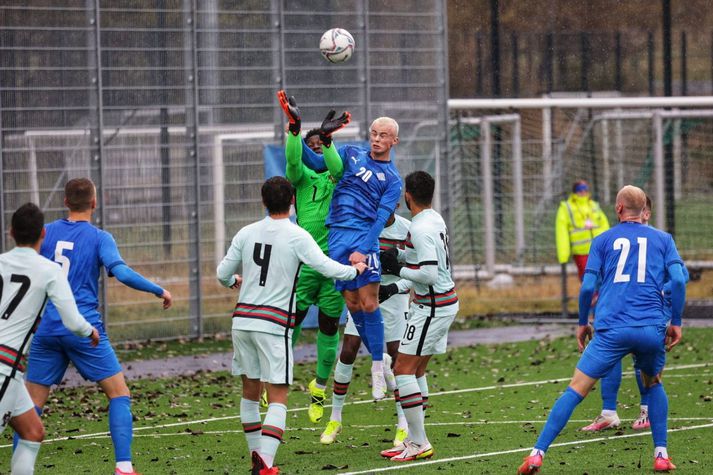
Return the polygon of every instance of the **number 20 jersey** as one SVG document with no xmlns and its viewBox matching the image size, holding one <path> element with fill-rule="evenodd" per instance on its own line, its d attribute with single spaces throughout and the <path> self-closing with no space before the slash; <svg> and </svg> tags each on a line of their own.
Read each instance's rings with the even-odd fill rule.
<svg viewBox="0 0 713 475">
<path fill-rule="evenodd" d="M 385 209 L 389 214 L 393 213 L 400 198 L 402 186 L 398 171 L 392 161 L 379 161 L 372 158 L 369 151 L 361 147 L 351 146 L 344 146 L 339 151 L 344 167 L 343 174 L 334 191 L 329 214 L 326 221 L 328 227 L 339 227 L 355 229 L 369 229 L 374 222 L 379 208 Z"/>
<path fill-rule="evenodd" d="M 662 289 L 668 275 L 667 267 L 675 263 L 683 264 L 671 235 L 652 227 L 634 222 L 623 222 L 596 237 L 592 243 L 585 272 L 599 276 L 601 281 L 594 325 L 597 330 L 620 327 L 631 327 L 666 324 L 668 318 L 664 315 Z"/>
</svg>

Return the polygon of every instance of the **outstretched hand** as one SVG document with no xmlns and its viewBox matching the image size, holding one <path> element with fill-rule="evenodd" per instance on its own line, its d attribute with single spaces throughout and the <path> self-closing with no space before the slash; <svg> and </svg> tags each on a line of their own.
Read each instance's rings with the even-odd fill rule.
<svg viewBox="0 0 713 475">
<path fill-rule="evenodd" d="M 163 309 L 165 310 L 171 307 L 172 303 L 172 297 L 171 293 L 167 290 L 164 289 L 163 293 L 162 294 L 159 298 L 163 299 Z"/>
<path fill-rule="evenodd" d="M 333 133 L 349 124 L 351 120 L 351 114 L 347 111 L 343 112 L 340 116 L 335 118 L 336 113 L 335 110 L 330 110 L 320 126 L 320 138 L 325 146 L 329 146 L 332 142 L 331 136 Z"/>
<path fill-rule="evenodd" d="M 674 347 L 681 341 L 682 337 L 682 331 L 681 326 L 676 326 L 672 325 L 667 328 L 666 335 L 665 339 L 666 351 L 670 351 Z"/>
<path fill-rule="evenodd" d="M 92 327 L 92 332 L 89 336 L 91 343 L 90 343 L 92 347 L 97 347 L 100 341 L 100 335 L 98 331 L 95 327 Z"/>
<path fill-rule="evenodd" d="M 289 122 L 289 131 L 294 135 L 299 135 L 301 128 L 301 118 L 300 111 L 293 96 L 288 96 L 284 90 L 279 90 L 277 93 L 279 103 Z"/>
</svg>

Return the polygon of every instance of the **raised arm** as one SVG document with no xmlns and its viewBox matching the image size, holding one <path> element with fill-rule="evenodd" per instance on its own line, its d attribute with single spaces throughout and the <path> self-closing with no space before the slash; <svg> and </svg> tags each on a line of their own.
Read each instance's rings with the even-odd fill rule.
<svg viewBox="0 0 713 475">
<path fill-rule="evenodd" d="M 291 183 L 296 184 L 302 179 L 303 175 L 302 152 L 302 140 L 300 135 L 301 127 L 301 116 L 300 111 L 293 96 L 288 98 L 284 90 L 279 90 L 277 94 L 278 101 L 282 109 L 288 120 L 288 133 L 286 139 L 285 151 L 286 161 L 286 171 L 285 176 Z"/>
<path fill-rule="evenodd" d="M 335 118 L 336 111 L 330 110 L 320 126 L 320 139 L 322 142 L 322 148 L 324 160 L 327 167 L 333 177 L 338 180 L 343 176 L 343 165 L 342 160 L 332 143 L 332 134 L 344 127 L 351 121 L 351 115 L 348 111 L 343 112 L 340 116 Z"/>
</svg>

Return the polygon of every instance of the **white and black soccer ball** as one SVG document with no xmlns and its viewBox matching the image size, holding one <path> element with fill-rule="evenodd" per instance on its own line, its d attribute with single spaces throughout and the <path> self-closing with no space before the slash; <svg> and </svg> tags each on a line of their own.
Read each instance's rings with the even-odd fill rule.
<svg viewBox="0 0 713 475">
<path fill-rule="evenodd" d="M 339 28 L 332 28 L 324 33 L 320 40 L 320 51 L 323 57 L 328 61 L 334 63 L 338 63 L 346 61 L 352 56 L 355 47 L 355 43 L 353 37 L 347 30 Z"/>
</svg>

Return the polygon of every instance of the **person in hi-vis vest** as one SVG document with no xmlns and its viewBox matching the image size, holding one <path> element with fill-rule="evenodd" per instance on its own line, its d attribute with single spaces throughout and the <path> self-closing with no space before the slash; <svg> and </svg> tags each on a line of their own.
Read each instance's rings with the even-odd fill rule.
<svg viewBox="0 0 713 475">
<path fill-rule="evenodd" d="M 571 194 L 567 200 L 561 201 L 557 213 L 555 226 L 557 253 L 559 263 L 564 265 L 568 262 L 571 255 L 576 265 L 580 281 L 582 280 L 592 240 L 610 227 L 606 216 L 596 201 L 592 200 L 588 183 L 583 180 L 579 180 L 574 183 Z"/>
</svg>

